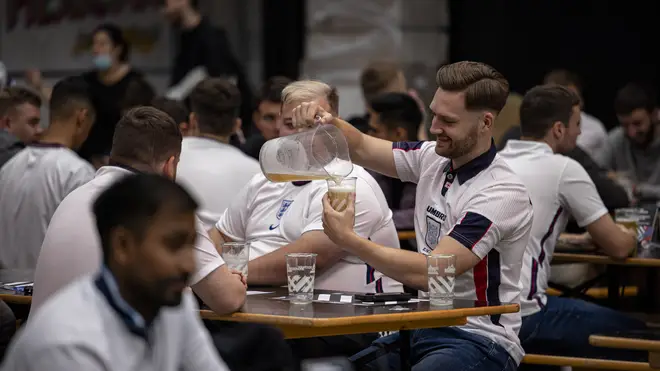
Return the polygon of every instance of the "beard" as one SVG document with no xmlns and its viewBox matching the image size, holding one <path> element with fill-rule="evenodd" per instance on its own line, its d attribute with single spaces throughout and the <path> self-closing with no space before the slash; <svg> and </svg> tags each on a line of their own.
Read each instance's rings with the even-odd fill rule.
<svg viewBox="0 0 660 371">
<path fill-rule="evenodd" d="M 476 145 L 478 138 L 478 128 L 475 124 L 470 130 L 464 138 L 459 140 L 453 139 L 446 136 L 438 137 L 435 150 L 438 155 L 444 157 L 451 159 L 459 158 L 469 153 Z M 440 140 L 440 138 L 445 139 L 449 140 Z"/>
</svg>

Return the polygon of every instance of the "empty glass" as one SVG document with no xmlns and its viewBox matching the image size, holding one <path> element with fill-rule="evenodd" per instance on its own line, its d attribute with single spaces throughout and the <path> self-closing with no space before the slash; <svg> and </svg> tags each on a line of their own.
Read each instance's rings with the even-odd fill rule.
<svg viewBox="0 0 660 371">
<path fill-rule="evenodd" d="M 250 248 L 250 242 L 227 242 L 222 244 L 222 250 L 221 255 L 228 269 L 241 272 L 245 279 L 247 280 L 248 274 L 249 252 Z"/>
<path fill-rule="evenodd" d="M 436 254 L 427 256 L 428 281 L 429 293 L 429 298 L 431 305 L 441 306 L 452 305 L 454 297 L 454 288 L 456 268 L 456 259 L 455 255 L 444 255 Z"/>
<path fill-rule="evenodd" d="M 286 254 L 287 276 L 289 299 L 292 304 L 304 304 L 311 303 L 313 299 L 315 276 L 315 267 L 317 254 L 311 253 L 292 253 Z"/>
<path fill-rule="evenodd" d="M 272 182 L 284 182 L 306 180 L 319 180 L 331 178 L 342 178 L 348 176 L 353 171 L 353 165 L 350 159 L 347 142 L 340 130 L 333 125 L 323 124 L 302 132 L 269 140 L 261 147 L 259 160 L 263 174 Z"/>
</svg>

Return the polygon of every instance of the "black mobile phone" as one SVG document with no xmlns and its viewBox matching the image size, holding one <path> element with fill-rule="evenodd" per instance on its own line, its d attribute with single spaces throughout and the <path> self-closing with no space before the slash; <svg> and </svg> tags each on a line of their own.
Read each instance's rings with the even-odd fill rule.
<svg viewBox="0 0 660 371">
<path fill-rule="evenodd" d="M 406 301 L 412 299 L 412 294 L 408 293 L 367 293 L 363 294 L 355 294 L 354 298 L 363 302 L 375 302 L 398 301 Z"/>
</svg>

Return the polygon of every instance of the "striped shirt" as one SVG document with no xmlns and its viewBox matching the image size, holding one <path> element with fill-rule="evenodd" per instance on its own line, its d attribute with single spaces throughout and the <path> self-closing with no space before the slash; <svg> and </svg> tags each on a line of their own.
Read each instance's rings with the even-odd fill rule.
<svg viewBox="0 0 660 371">
<path fill-rule="evenodd" d="M 394 157 L 398 175 L 401 180 L 417 183 L 417 198 L 415 208 L 415 228 L 419 253 L 428 254 L 433 251 L 443 236 L 450 236 L 459 242 L 481 259 L 477 265 L 456 278 L 454 291 L 457 299 L 475 300 L 492 305 L 503 303 L 518 303 L 520 299 L 520 276 L 523 256 L 531 228 L 533 215 L 530 199 L 523 184 L 497 153 L 494 142 L 489 150 L 457 169 L 452 168 L 452 160 L 436 155 L 434 142 L 398 142 L 393 144 Z M 467 318 L 469 322 L 460 329 L 488 338 L 501 346 L 519 363 L 524 355 L 517 335 L 521 324 L 521 317 L 518 313 Z"/>
<path fill-rule="evenodd" d="M 527 188 L 532 200 L 535 215 L 531 234 L 524 257 L 521 278 L 523 289 L 521 300 L 521 314 L 526 316 L 536 313 L 547 303 L 546 291 L 550 274 L 550 262 L 560 233 L 564 231 L 571 215 L 580 227 L 584 227 L 594 222 L 608 212 L 601 199 L 592 180 L 582 166 L 574 160 L 559 154 L 555 154 L 547 144 L 533 141 L 510 140 L 505 148 L 499 153 L 522 180 Z"/>
</svg>

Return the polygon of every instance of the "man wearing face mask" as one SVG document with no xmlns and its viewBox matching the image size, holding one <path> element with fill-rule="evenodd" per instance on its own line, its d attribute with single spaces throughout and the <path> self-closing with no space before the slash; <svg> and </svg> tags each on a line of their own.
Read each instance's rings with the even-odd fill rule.
<svg viewBox="0 0 660 371">
<path fill-rule="evenodd" d="M 252 115 L 253 94 L 243 68 L 232 52 L 225 30 L 211 25 L 199 12 L 198 1 L 194 0 L 165 0 L 163 12 L 168 20 L 178 32 L 177 49 L 172 71 L 170 85 L 176 85 L 186 79 L 188 73 L 198 67 L 204 67 L 209 77 L 222 77 L 234 82 L 239 89 L 242 98 L 242 102 L 239 115 L 243 123 L 251 123 Z M 253 125 L 245 125 L 241 130 L 243 136 L 246 138 L 253 134 Z M 232 144 L 238 145 L 234 139 Z"/>
</svg>

